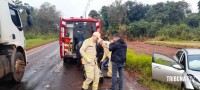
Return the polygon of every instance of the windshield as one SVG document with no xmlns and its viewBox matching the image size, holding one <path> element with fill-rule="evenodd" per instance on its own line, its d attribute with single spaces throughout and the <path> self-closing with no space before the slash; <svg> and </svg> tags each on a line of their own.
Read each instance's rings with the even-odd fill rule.
<svg viewBox="0 0 200 90">
<path fill-rule="evenodd" d="M 200 55 L 189 55 L 188 58 L 188 65 L 189 67 L 188 68 L 192 70 L 199 71 L 200 71 Z"/>
</svg>

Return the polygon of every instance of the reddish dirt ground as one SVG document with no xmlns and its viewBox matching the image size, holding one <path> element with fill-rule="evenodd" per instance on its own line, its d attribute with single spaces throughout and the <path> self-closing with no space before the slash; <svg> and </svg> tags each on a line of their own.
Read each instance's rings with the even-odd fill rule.
<svg viewBox="0 0 200 90">
<path fill-rule="evenodd" d="M 148 55 L 152 55 L 153 51 L 154 53 L 158 53 L 171 57 L 175 54 L 178 49 L 168 47 L 162 46 L 152 45 L 146 44 L 143 42 L 137 41 L 129 42 L 131 41 L 126 41 L 126 42 L 128 46 L 128 48 L 132 49 L 134 52 L 139 53 L 143 53 Z"/>
</svg>

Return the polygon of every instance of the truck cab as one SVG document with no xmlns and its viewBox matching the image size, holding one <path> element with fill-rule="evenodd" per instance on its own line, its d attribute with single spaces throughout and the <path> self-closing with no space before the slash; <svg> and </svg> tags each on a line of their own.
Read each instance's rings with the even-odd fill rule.
<svg viewBox="0 0 200 90">
<path fill-rule="evenodd" d="M 0 6 L 1 10 L 0 8 L 0 78 L 1 80 L 7 78 L 16 82 L 20 82 L 23 76 L 26 64 L 26 60 L 25 45 L 25 40 L 24 33 L 22 28 L 22 24 L 18 10 L 13 1 L 9 0 L 0 0 L 1 5 Z"/>
</svg>

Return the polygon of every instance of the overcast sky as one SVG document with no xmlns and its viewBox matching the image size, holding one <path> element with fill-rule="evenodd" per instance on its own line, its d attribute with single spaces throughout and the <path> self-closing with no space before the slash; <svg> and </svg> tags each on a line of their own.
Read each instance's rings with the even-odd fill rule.
<svg viewBox="0 0 200 90">
<path fill-rule="evenodd" d="M 87 4 L 88 0 L 22 0 L 23 3 L 28 3 L 32 6 L 39 8 L 41 4 L 45 3 L 43 2 L 48 2 L 53 5 L 55 5 L 58 10 L 62 12 L 63 17 L 79 17 L 83 15 L 84 15 L 84 11 Z M 111 4 L 116 0 L 92 0 L 92 1 L 89 8 L 87 13 L 89 13 L 89 11 L 93 9 L 98 11 L 100 10 L 102 6 L 106 5 L 107 6 Z M 177 2 L 178 1 L 183 1 L 181 0 L 131 0 L 133 1 L 142 2 L 140 3 L 147 4 L 155 4 L 159 2 L 173 1 Z M 189 3 L 190 5 L 190 9 L 191 7 L 192 12 L 198 12 L 198 9 L 197 4 L 199 0 L 183 0 Z M 121 0 L 124 2 L 129 1 L 127 0 Z"/>
</svg>

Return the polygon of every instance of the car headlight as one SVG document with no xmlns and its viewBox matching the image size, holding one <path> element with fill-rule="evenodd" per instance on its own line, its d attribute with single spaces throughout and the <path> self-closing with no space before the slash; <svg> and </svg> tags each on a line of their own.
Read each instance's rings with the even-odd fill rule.
<svg viewBox="0 0 200 90">
<path fill-rule="evenodd" d="M 199 79 L 197 79 L 193 76 L 191 79 L 192 84 L 194 87 L 195 88 L 199 90 L 200 90 L 200 82 L 197 80 Z"/>
</svg>

